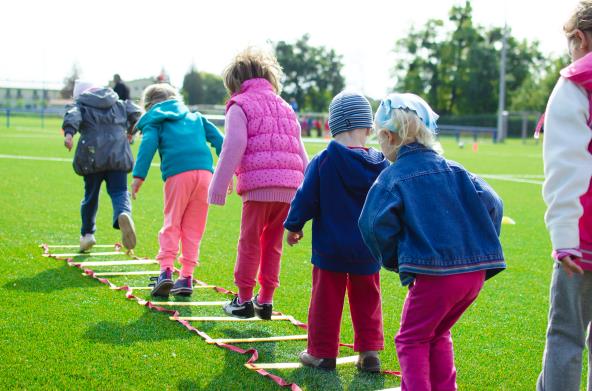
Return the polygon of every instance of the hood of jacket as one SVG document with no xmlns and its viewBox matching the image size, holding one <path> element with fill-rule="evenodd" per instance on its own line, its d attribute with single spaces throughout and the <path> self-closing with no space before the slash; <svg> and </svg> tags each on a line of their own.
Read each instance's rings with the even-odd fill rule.
<svg viewBox="0 0 592 391">
<path fill-rule="evenodd" d="M 357 192 L 366 194 L 378 175 L 383 171 L 386 165 L 386 161 L 383 154 L 371 148 L 367 150 L 360 148 L 349 148 L 335 141 L 331 141 L 327 148 L 327 153 L 333 165 L 335 166 L 340 179 L 344 184 L 347 189 Z"/>
<path fill-rule="evenodd" d="M 83 93 L 78 97 L 77 102 L 87 106 L 103 109 L 109 108 L 113 106 L 118 100 L 118 95 L 110 88 L 100 88 L 98 89 L 92 89 L 88 90 Z"/>
<path fill-rule="evenodd" d="M 140 129 L 149 124 L 158 124 L 168 120 L 177 120 L 185 118 L 189 112 L 189 110 L 185 104 L 175 99 L 168 100 L 158 103 L 151 107 L 140 119 L 136 127 Z"/>
</svg>

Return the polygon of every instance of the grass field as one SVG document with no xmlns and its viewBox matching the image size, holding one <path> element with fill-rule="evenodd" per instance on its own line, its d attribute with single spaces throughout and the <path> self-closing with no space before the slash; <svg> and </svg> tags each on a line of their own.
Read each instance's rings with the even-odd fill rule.
<svg viewBox="0 0 592 391">
<path fill-rule="evenodd" d="M 74 174 L 70 162 L 59 160 L 73 157 L 62 145 L 58 120 L 47 119 L 43 130 L 34 119 L 13 119 L 10 130 L 0 123 L 0 247 L 1 262 L 0 291 L 2 314 L 0 325 L 0 389 L 162 389 L 269 390 L 278 388 L 274 383 L 243 367 L 246 357 L 207 344 L 161 314 L 153 312 L 125 299 L 121 292 L 112 291 L 62 262 L 41 257 L 39 243 L 77 243 L 79 228 L 79 204 L 83 194 L 82 180 Z M 487 283 L 479 298 L 453 330 L 460 390 L 533 390 L 539 370 L 544 343 L 548 302 L 548 287 L 552 266 L 549 256 L 550 246 L 543 222 L 544 206 L 541 195 L 541 146 L 510 141 L 500 146 L 482 142 L 476 154 L 469 146 L 460 150 L 452 139 L 443 141 L 447 157 L 459 161 L 475 173 L 513 176 L 488 180 L 505 201 L 505 213 L 518 223 L 503 226 L 502 239 L 509 269 Z M 196 278 L 234 290 L 232 275 L 240 217 L 240 199 L 234 194 L 225 207 L 212 207 L 201 249 L 201 267 L 196 270 Z M 285 248 L 282 264 L 282 285 L 275 298 L 275 308 L 306 321 L 310 289 L 310 228 L 308 224 L 303 242 L 295 248 Z M 335 373 L 322 373 L 307 369 L 273 371 L 306 389 L 348 390 L 372 390 L 398 386 L 397 378 L 387 376 L 359 374 L 353 366 L 341 366 Z M 162 222 L 162 183 L 158 168 L 154 166 L 133 207 L 139 241 L 136 254 L 154 258 L 158 247 L 156 238 Z M 382 275 L 383 306 L 386 348 L 381 357 L 385 369 L 399 369 L 392 340 L 397 330 L 405 293 L 396 274 L 384 271 Z M 300 334 L 293 326 L 277 322 L 239 325 L 208 323 L 200 326 L 211 335 L 218 337 L 259 336 L 283 333 Z M 252 344 L 260 351 L 260 362 L 296 361 L 305 341 Z M 97 238 L 100 243 L 109 244 L 119 241 L 118 232 L 110 228 L 111 208 L 108 196 L 103 192 L 99 211 Z M 353 338 L 350 317 L 346 311 L 342 329 L 342 341 L 351 342 Z M 113 282 L 146 285 L 147 277 L 113 277 Z M 182 313 L 221 315 L 221 308 L 182 310 Z M 220 300 L 222 296 L 207 292 L 196 292 L 193 300 Z M 60 158 L 55 160 L 21 160 L 13 156 Z M 317 144 L 307 144 L 311 157 L 324 146 Z M 345 348 L 340 353 L 348 356 L 352 352 Z"/>
</svg>

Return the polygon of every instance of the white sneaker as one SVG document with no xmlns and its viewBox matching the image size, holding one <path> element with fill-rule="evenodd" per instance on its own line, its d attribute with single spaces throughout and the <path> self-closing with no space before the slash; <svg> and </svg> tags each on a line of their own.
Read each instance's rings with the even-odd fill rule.
<svg viewBox="0 0 592 391">
<path fill-rule="evenodd" d="M 132 219 L 130 214 L 123 212 L 118 217 L 118 222 L 122 237 L 122 244 L 129 250 L 135 249 L 136 244 L 136 238 L 135 227 Z"/>
<path fill-rule="evenodd" d="M 80 237 L 80 252 L 85 252 L 91 249 L 96 243 L 96 242 L 95 238 L 93 234 L 84 234 L 86 235 Z"/>
</svg>

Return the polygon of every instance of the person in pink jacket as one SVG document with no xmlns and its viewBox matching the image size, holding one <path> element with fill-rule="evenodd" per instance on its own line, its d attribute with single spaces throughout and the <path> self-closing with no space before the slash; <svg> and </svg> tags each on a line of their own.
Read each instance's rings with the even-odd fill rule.
<svg viewBox="0 0 592 391">
<path fill-rule="evenodd" d="M 279 286 L 280 259 L 282 252 L 283 225 L 296 190 L 303 181 L 303 173 L 308 163 L 308 159 L 301 137 L 301 131 L 297 117 L 290 105 L 279 96 L 281 68 L 275 56 L 260 50 L 250 48 L 237 55 L 224 71 L 224 83 L 231 96 L 226 105 L 225 130 L 226 134 L 218 164 L 210 186 L 208 199 L 210 204 L 224 205 L 227 193 L 231 194 L 233 174 L 237 176 L 236 192 L 241 196 L 243 203 L 241 224 L 234 278 L 239 294 L 224 306 L 225 313 L 235 317 L 248 318 L 256 315 L 263 319 L 271 319 L 274 290 Z M 258 294 L 253 297 L 257 278 L 261 287 Z"/>
<path fill-rule="evenodd" d="M 545 220 L 550 235 L 555 262 L 551 284 L 549 317 L 542 371 L 538 379 L 537 390 L 575 391 L 580 389 L 583 350 L 586 344 L 586 334 L 590 334 L 592 321 L 592 72 L 592 0 L 583 0 L 578 6 L 564 27 L 568 42 L 572 63 L 561 71 L 561 75 L 549 99 L 544 122 L 545 134 L 543 149 L 545 180 L 543 186 L 543 195 L 547 208 Z M 588 362 L 592 362 L 591 341 L 588 335 Z M 588 370 L 588 390 L 592 389 L 592 371 Z"/>
</svg>

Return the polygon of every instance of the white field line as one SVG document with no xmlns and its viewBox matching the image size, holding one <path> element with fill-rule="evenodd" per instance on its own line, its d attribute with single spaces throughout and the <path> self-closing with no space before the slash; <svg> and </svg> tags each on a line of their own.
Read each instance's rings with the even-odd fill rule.
<svg viewBox="0 0 592 391">
<path fill-rule="evenodd" d="M 73 158 L 64 158 L 52 157 L 30 156 L 18 155 L 0 154 L 0 159 L 7 159 L 22 160 L 45 161 L 64 162 L 71 163 Z M 151 166 L 155 167 L 159 167 L 161 165 L 158 163 L 152 163 Z"/>
</svg>

